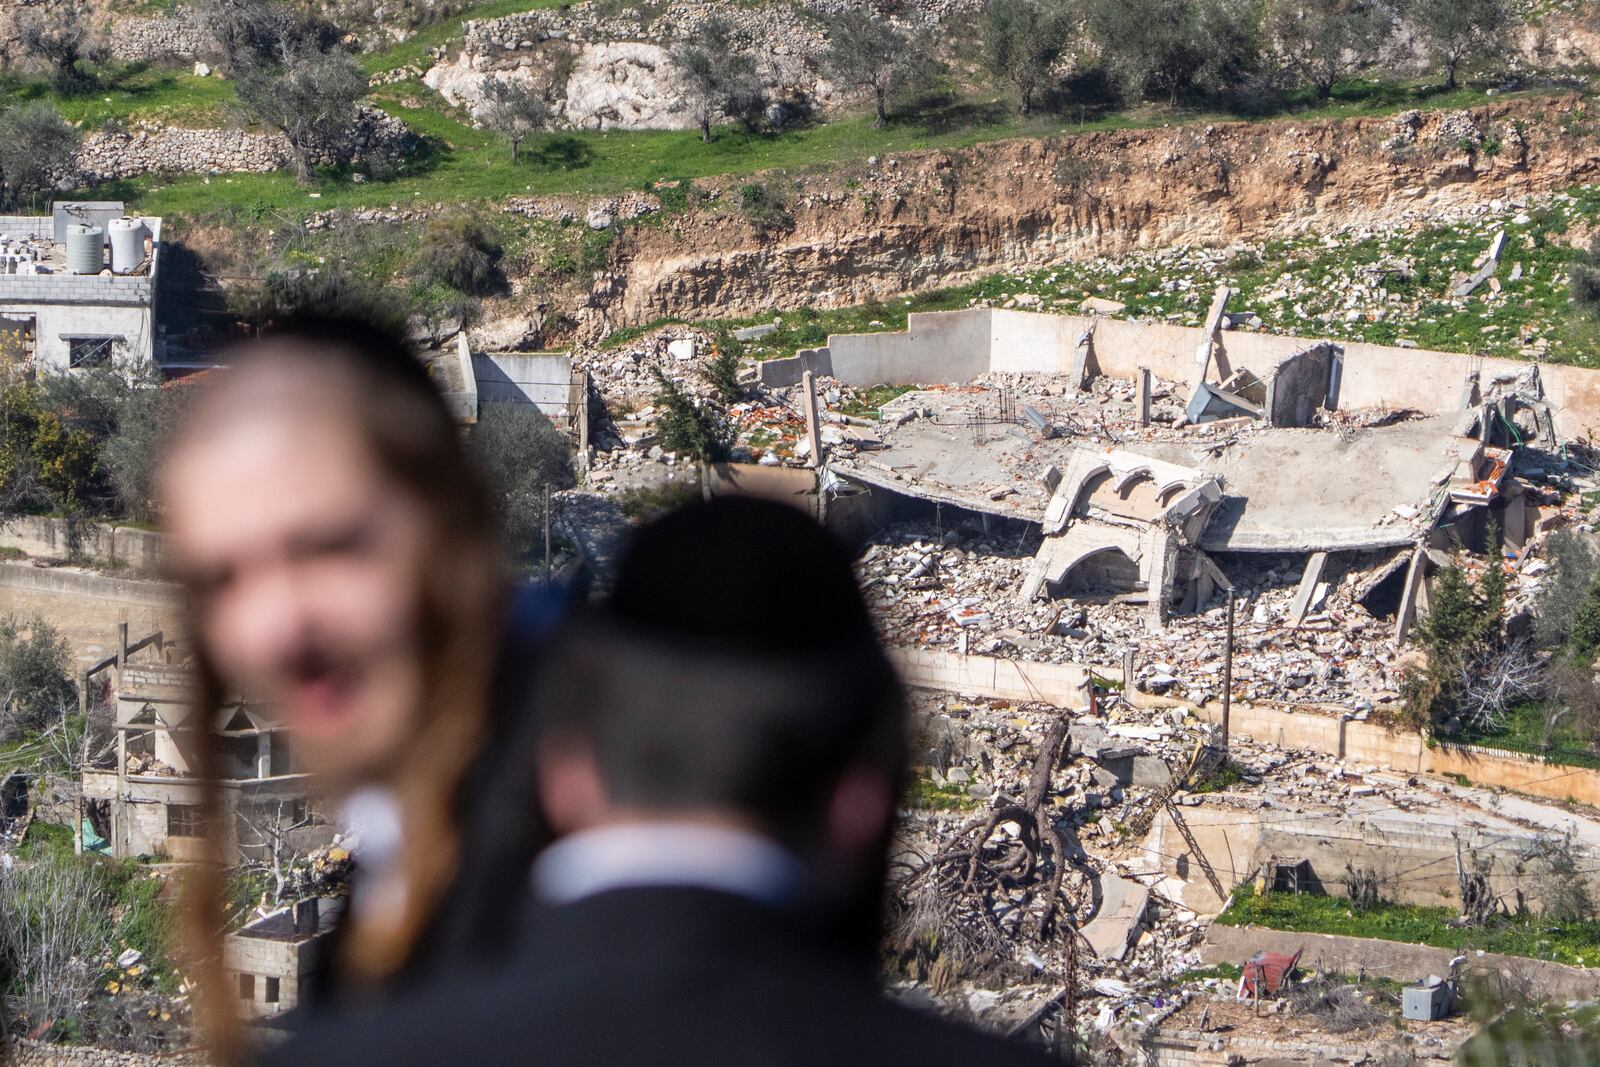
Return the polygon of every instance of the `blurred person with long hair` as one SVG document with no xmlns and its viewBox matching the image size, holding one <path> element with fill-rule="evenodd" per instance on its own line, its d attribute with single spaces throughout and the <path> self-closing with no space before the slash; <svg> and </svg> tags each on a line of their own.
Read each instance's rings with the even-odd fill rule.
<svg viewBox="0 0 1600 1067">
<path fill-rule="evenodd" d="M 541 726 L 535 747 L 539 798 L 558 837 L 527 870 L 537 898 L 510 961 L 491 971 L 443 973 L 376 1012 L 324 1017 L 269 1054 L 268 1067 L 421 1064 L 667 1065 L 1042 1065 L 1053 1061 L 1039 1053 L 897 1006 L 881 994 L 877 969 L 889 841 L 905 771 L 906 707 L 900 680 L 880 643 L 843 546 L 797 508 L 747 497 L 688 505 L 642 529 L 624 557 L 609 602 L 569 621 L 550 653 L 561 669 L 542 674 L 535 688 Z"/>
<path fill-rule="evenodd" d="M 242 691 L 280 716 L 295 762 L 358 835 L 350 896 L 308 996 L 307 1015 L 337 1005 L 375 1004 L 453 955 L 493 954 L 502 920 L 492 907 L 525 889 L 525 866 L 545 837 L 526 768 L 504 773 L 524 703 L 508 701 L 530 663 L 547 606 L 514 595 L 488 496 L 441 397 L 401 333 L 360 314 L 287 314 L 261 336 L 224 354 L 225 370 L 211 377 L 164 460 L 160 484 L 172 569 L 188 596 L 200 675 L 199 723 L 213 724 L 230 691 Z M 189 739 L 208 790 L 210 861 L 199 868 L 189 913 L 195 945 L 201 1015 L 221 1060 L 236 1060 L 244 1049 L 220 964 L 223 884 L 229 841 L 218 784 L 218 740 L 204 729 Z"/>
</svg>

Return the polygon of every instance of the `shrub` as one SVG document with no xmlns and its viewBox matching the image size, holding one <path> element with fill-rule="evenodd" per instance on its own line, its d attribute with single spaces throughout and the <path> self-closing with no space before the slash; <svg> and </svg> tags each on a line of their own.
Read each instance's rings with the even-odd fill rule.
<svg viewBox="0 0 1600 1067">
<path fill-rule="evenodd" d="M 680 386 L 667 377 L 657 368 L 654 373 L 660 388 L 654 404 L 661 411 L 657 423 L 660 441 L 663 448 L 690 456 L 702 462 L 721 462 L 727 459 L 732 447 L 735 435 L 724 414 L 709 402 L 698 403 Z"/>
<path fill-rule="evenodd" d="M 76 711 L 76 690 L 68 675 L 70 661 L 66 641 L 53 626 L 37 616 L 25 625 L 13 617 L 0 618 L 0 741 L 12 740 L 34 733 L 60 719 L 64 710 Z"/>
<path fill-rule="evenodd" d="M 740 210 L 763 238 L 771 232 L 786 230 L 793 226 L 794 221 L 782 197 L 767 184 L 751 183 L 740 186 L 739 197 Z"/>
<path fill-rule="evenodd" d="M 504 250 L 496 234 L 483 222 L 469 214 L 431 220 L 425 228 L 411 275 L 422 285 L 443 285 L 469 295 L 487 295 L 504 289 L 506 282 L 499 265 Z"/>
<path fill-rule="evenodd" d="M 571 447 L 566 435 L 532 404 L 491 402 L 481 405 L 477 423 L 470 432 L 470 444 L 494 500 L 508 547 L 514 558 L 523 558 L 541 548 L 544 522 L 544 496 L 547 486 L 553 490 L 572 486 Z"/>
<path fill-rule="evenodd" d="M 716 390 L 724 402 L 731 403 L 737 401 L 742 395 L 743 390 L 738 380 L 738 371 L 744 348 L 743 343 L 737 340 L 730 329 L 720 328 L 713 341 L 714 356 L 707 364 L 704 372 L 708 381 Z"/>
</svg>

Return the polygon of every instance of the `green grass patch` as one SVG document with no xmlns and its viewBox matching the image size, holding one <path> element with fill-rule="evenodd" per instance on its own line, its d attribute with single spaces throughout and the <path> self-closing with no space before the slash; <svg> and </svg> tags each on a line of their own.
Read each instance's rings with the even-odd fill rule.
<svg viewBox="0 0 1600 1067">
<path fill-rule="evenodd" d="M 847 415 L 862 418 L 878 419 L 882 407 L 896 398 L 914 390 L 912 386 L 900 385 L 876 385 L 857 391 L 850 401 L 840 406 L 838 410 Z"/>
<path fill-rule="evenodd" d="M 1478 950 L 1591 967 L 1600 966 L 1600 922 L 1551 923 L 1529 916 L 1503 918 L 1482 928 L 1459 928 L 1448 925 L 1458 915 L 1453 908 L 1386 903 L 1358 911 L 1344 898 L 1317 894 L 1257 893 L 1251 885 L 1235 889 L 1230 906 L 1214 921 L 1231 926 L 1257 925 L 1279 930 L 1334 934 L 1422 944 L 1454 950 Z"/>
<path fill-rule="evenodd" d="M 1558 722 L 1553 730 L 1546 730 L 1547 705 L 1539 701 L 1527 701 L 1506 711 L 1501 727 L 1494 730 L 1478 730 L 1463 734 L 1458 740 L 1466 743 L 1498 748 L 1539 757 L 1561 765 L 1600 769 L 1600 755 L 1564 720 Z"/>
<path fill-rule="evenodd" d="M 0 545 L 0 561 L 16 561 L 28 558 L 27 553 L 19 547 L 7 545 Z"/>
<path fill-rule="evenodd" d="M 16 851 L 19 857 L 26 860 L 42 859 L 48 857 L 73 856 L 74 840 L 73 830 L 69 826 L 36 820 L 30 823 L 27 833 Z"/>
<path fill-rule="evenodd" d="M 915 809 L 938 810 L 969 810 L 981 803 L 971 797 L 963 785 L 948 783 L 941 785 L 934 783 L 927 773 L 918 773 L 908 785 L 904 800 L 905 806 Z"/>
<path fill-rule="evenodd" d="M 0 78 L 0 93 L 14 102 L 44 101 L 56 106 L 68 121 L 81 125 L 85 132 L 96 132 L 107 125 L 145 120 L 169 125 L 193 128 L 223 126 L 236 99 L 232 82 L 219 78 L 194 76 L 191 72 L 133 65 L 123 68 L 103 67 L 94 72 L 99 84 L 65 95 L 43 81 Z"/>
</svg>

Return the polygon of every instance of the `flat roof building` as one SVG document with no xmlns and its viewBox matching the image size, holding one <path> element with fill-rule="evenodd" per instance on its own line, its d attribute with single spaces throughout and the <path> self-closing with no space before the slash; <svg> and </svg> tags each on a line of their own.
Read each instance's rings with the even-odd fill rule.
<svg viewBox="0 0 1600 1067">
<path fill-rule="evenodd" d="M 148 363 L 154 356 L 155 309 L 161 245 L 161 218 L 127 216 L 122 202 L 54 202 L 50 216 L 0 216 L 0 361 L 37 372 L 62 372 L 114 363 L 125 367 Z"/>
</svg>

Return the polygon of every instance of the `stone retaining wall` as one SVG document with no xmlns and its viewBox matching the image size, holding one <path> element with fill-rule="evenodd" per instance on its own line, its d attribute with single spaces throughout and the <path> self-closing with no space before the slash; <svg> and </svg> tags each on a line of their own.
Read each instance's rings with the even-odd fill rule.
<svg viewBox="0 0 1600 1067">
<path fill-rule="evenodd" d="M 106 36 L 111 55 L 116 59 L 128 62 L 167 59 L 192 59 L 211 51 L 210 37 L 191 8 L 183 7 L 169 13 L 150 16 L 124 16 L 115 20 Z"/>
<path fill-rule="evenodd" d="M 150 125 L 124 131 L 96 131 L 86 135 L 75 164 L 81 180 L 95 182 L 153 173 L 269 172 L 293 166 L 293 154 L 286 139 L 280 133 L 229 128 L 190 128 Z M 396 163 L 416 148 L 416 138 L 402 122 L 376 108 L 363 105 L 348 136 L 319 152 L 319 164 Z"/>
</svg>

